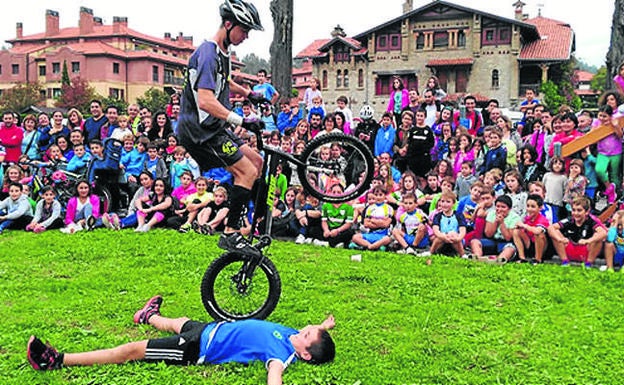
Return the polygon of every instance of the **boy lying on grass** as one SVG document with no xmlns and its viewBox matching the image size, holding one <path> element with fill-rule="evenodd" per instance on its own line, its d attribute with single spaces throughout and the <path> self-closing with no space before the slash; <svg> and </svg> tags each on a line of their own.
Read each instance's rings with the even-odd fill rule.
<svg viewBox="0 0 624 385">
<path fill-rule="evenodd" d="M 335 344 L 327 331 L 335 326 L 334 317 L 330 315 L 321 325 L 309 325 L 298 331 L 278 324 L 253 319 L 235 322 L 221 322 L 201 323 L 185 317 L 172 319 L 161 316 L 160 309 L 162 302 L 162 296 L 155 296 L 148 301 L 143 308 L 135 312 L 134 319 L 135 324 L 149 324 L 161 331 L 175 332 L 174 336 L 128 343 L 114 348 L 80 353 L 60 353 L 51 346 L 32 335 L 28 343 L 27 356 L 32 367 L 36 370 L 51 370 L 69 366 L 105 364 L 120 364 L 130 361 L 163 362 L 176 365 L 203 364 L 220 364 L 229 362 L 248 363 L 255 361 L 263 361 L 268 371 L 267 384 L 282 384 L 282 374 L 288 365 L 299 359 L 311 364 L 321 364 L 332 361 L 335 355 Z"/>
</svg>

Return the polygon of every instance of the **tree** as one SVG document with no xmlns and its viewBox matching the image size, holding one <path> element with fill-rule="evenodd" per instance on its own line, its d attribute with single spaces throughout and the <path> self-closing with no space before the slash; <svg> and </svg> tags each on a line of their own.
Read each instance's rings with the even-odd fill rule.
<svg viewBox="0 0 624 385">
<path fill-rule="evenodd" d="M 161 90 L 152 87 L 148 90 L 145 93 L 142 97 L 137 97 L 137 103 L 142 107 L 147 107 L 153 113 L 160 111 L 165 111 L 166 106 L 170 99 L 169 95 L 165 92 Z"/>
<path fill-rule="evenodd" d="M 109 106 L 116 106 L 118 109 L 119 113 L 121 113 L 127 111 L 128 102 L 122 99 L 117 98 L 115 97 L 109 96 L 107 97 L 98 97 L 97 99 L 101 100 L 104 109 Z"/>
<path fill-rule="evenodd" d="M 259 70 L 262 69 L 269 71 L 271 66 L 269 62 L 265 59 L 259 57 L 253 53 L 244 56 L 241 61 L 245 64 L 241 71 L 248 74 L 256 75 Z"/>
<path fill-rule="evenodd" d="M 9 110 L 18 112 L 32 105 L 41 105 L 45 98 L 42 95 L 43 87 L 37 82 L 33 83 L 20 83 L 14 86 L 13 88 L 5 90 L 0 98 L 0 110 L 4 111 Z"/>
<path fill-rule="evenodd" d="M 293 0 L 272 0 L 270 5 L 274 26 L 274 35 L 272 43 L 270 47 L 272 83 L 273 85 L 281 95 L 291 95 L 292 85 L 292 37 L 293 15 Z"/>
<path fill-rule="evenodd" d="M 63 61 L 62 74 L 61 83 L 64 87 L 66 85 L 68 86 L 71 84 L 66 60 Z"/>
<path fill-rule="evenodd" d="M 602 93 L 606 88 L 607 80 L 607 70 L 606 66 L 603 66 L 599 68 L 597 72 L 592 79 L 590 88 L 594 91 Z"/>
<path fill-rule="evenodd" d="M 91 100 L 95 99 L 97 95 L 93 87 L 89 85 L 88 81 L 77 76 L 72 79 L 71 84 L 63 84 L 61 88 L 61 95 L 56 102 L 55 105 L 62 108 L 76 108 L 83 112 L 89 111 L 89 105 Z"/>
<path fill-rule="evenodd" d="M 619 65 L 624 61 L 624 35 L 624 0 L 615 0 L 614 12 L 612 20 L 610 47 L 607 54 L 607 58 L 606 62 L 607 66 L 606 86 L 610 89 L 615 87 L 614 86 L 612 78 L 617 74 Z"/>
</svg>

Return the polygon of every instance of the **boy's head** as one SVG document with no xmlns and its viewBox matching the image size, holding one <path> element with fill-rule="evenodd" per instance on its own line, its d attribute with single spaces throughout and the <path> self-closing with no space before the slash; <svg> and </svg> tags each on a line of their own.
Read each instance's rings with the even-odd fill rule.
<svg viewBox="0 0 624 385">
<path fill-rule="evenodd" d="M 317 95 L 312 98 L 312 101 L 313 105 L 318 107 L 319 106 L 322 104 L 322 99 L 321 97 Z"/>
<path fill-rule="evenodd" d="M 308 325 L 299 331 L 299 333 L 290 337 L 298 356 L 305 362 L 315 365 L 319 365 L 333 361 L 335 354 L 335 345 L 329 333 L 319 325 Z"/>
<path fill-rule="evenodd" d="M 180 162 L 183 161 L 186 155 L 186 149 L 182 146 L 176 146 L 174 152 L 174 158 L 176 162 Z"/>
<path fill-rule="evenodd" d="M 591 207 L 591 202 L 588 197 L 583 196 L 581 197 L 576 197 L 572 202 L 572 216 L 577 220 L 577 215 L 575 213 L 582 217 L 586 217 Z"/>
<path fill-rule="evenodd" d="M 129 151 L 131 151 L 134 147 L 134 136 L 131 134 L 125 134 L 123 138 L 123 144 L 124 150 Z"/>
<path fill-rule="evenodd" d="M 374 194 L 375 198 L 375 203 L 380 204 L 385 202 L 386 197 L 386 193 L 385 189 L 381 186 L 372 189 L 372 193 Z"/>
<path fill-rule="evenodd" d="M 409 193 L 404 194 L 401 199 L 401 202 L 403 206 L 407 212 L 411 212 L 414 211 L 417 206 L 416 197 L 413 193 L 409 192 Z"/>
<path fill-rule="evenodd" d="M 140 136 L 137 143 L 137 151 L 141 153 L 146 151 L 147 149 L 147 147 L 150 143 L 150 139 L 144 136 Z"/>
<path fill-rule="evenodd" d="M 470 188 L 470 192 L 471 200 L 474 202 L 478 202 L 479 199 L 481 194 L 485 187 L 485 185 L 481 182 L 475 182 Z"/>
<path fill-rule="evenodd" d="M 84 155 L 85 155 L 85 149 L 84 144 L 81 143 L 79 144 L 74 145 L 74 155 L 80 158 L 81 157 Z"/>
<path fill-rule="evenodd" d="M 495 198 L 495 191 L 490 187 L 486 187 L 484 186 L 479 197 L 479 201 L 483 206 L 488 208 L 492 206 Z"/>
<path fill-rule="evenodd" d="M 490 132 L 489 139 L 489 146 L 492 148 L 497 148 L 501 143 L 503 135 L 502 131 L 499 129 L 494 129 Z"/>
<path fill-rule="evenodd" d="M 23 190 L 23 186 L 21 183 L 17 182 L 11 182 L 9 185 L 9 195 L 12 200 L 17 200 L 22 194 Z"/>
<path fill-rule="evenodd" d="M 152 143 L 150 143 L 147 147 L 147 151 L 148 157 L 152 160 L 156 159 L 158 155 L 158 147 L 156 144 Z"/>
<path fill-rule="evenodd" d="M 446 176 L 442 179 L 441 186 L 442 191 L 452 191 L 454 188 L 455 181 L 453 177 L 451 176 Z"/>
<path fill-rule="evenodd" d="M 473 174 L 474 162 L 470 160 L 465 160 L 462 162 L 461 169 L 461 174 L 463 177 L 467 177 Z"/>
<path fill-rule="evenodd" d="M 103 157 L 103 145 L 101 140 L 97 139 L 92 139 L 89 143 L 89 148 L 92 155 L 101 157 L 102 155 Z"/>
<path fill-rule="evenodd" d="M 543 183 L 539 181 L 533 181 L 528 184 L 528 188 L 529 194 L 535 195 L 539 195 L 543 199 L 545 196 L 546 189 Z"/>
<path fill-rule="evenodd" d="M 381 123 L 381 125 L 385 127 L 389 127 L 392 123 L 392 116 L 389 112 L 385 112 L 382 116 Z"/>
<path fill-rule="evenodd" d="M 496 214 L 499 215 L 506 217 L 511 209 L 513 204 L 512 200 L 509 196 L 505 195 L 502 195 L 497 198 L 496 197 L 495 204 Z"/>
<path fill-rule="evenodd" d="M 441 194 L 439 199 L 438 202 L 438 207 L 440 211 L 445 212 L 452 210 L 453 206 L 455 203 L 457 197 L 456 196 L 452 191 L 448 190 L 444 190 Z"/>
<path fill-rule="evenodd" d="M 543 199 L 541 196 L 534 194 L 530 194 L 527 198 L 526 207 L 526 211 L 529 217 L 533 217 L 538 216 L 543 205 Z"/>
<path fill-rule="evenodd" d="M 438 188 L 439 184 L 439 179 L 437 175 L 435 173 L 431 172 L 427 174 L 427 183 L 430 188 L 435 190 L 436 189 Z"/>
<path fill-rule="evenodd" d="M 342 109 L 345 108 L 348 102 L 348 100 L 346 96 L 342 95 L 336 99 L 337 106 Z"/>
<path fill-rule="evenodd" d="M 125 115 L 120 115 L 117 120 L 118 124 L 120 128 L 124 129 L 128 127 L 129 119 L 129 117 L 128 116 L 124 114 Z"/>
</svg>

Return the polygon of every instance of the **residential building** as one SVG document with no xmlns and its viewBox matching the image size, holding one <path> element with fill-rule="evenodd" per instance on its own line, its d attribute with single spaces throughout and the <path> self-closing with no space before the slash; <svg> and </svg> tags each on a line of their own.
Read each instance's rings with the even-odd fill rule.
<svg viewBox="0 0 624 385">
<path fill-rule="evenodd" d="M 52 107 L 55 98 L 60 95 L 61 87 L 62 68 L 66 63 L 70 79 L 77 76 L 88 81 L 98 94 L 122 99 L 132 102 L 152 87 L 169 92 L 181 88 L 188 59 L 194 50 L 193 38 L 180 34 L 173 38 L 169 32 L 161 38 L 146 35 L 128 27 L 128 19 L 124 17 L 114 17 L 111 25 L 104 25 L 101 18 L 94 16 L 92 9 L 80 7 L 78 27 L 59 28 L 60 14 L 52 10 L 46 10 L 44 32 L 27 36 L 23 36 L 23 24 L 18 22 L 16 26 L 16 38 L 6 41 L 13 46 L 7 50 L 0 51 L 0 91 L 10 88 L 19 83 L 39 81 L 43 86 L 47 105 Z"/>
<path fill-rule="evenodd" d="M 330 39 L 317 39 L 296 56 L 297 60 L 312 60 L 312 75 L 321 79 L 323 97 L 331 105 L 339 95 L 348 95 L 354 112 L 367 102 L 379 112 L 387 109 L 393 76 L 399 76 L 408 88 L 417 88 L 421 93 L 429 76 L 436 75 L 451 100 L 456 100 L 469 93 L 481 101 L 496 97 L 504 107 L 513 107 L 523 99 L 525 89 L 529 87 L 537 89 L 545 81 L 551 79 L 556 81 L 561 65 L 569 60 L 575 49 L 575 35 L 569 24 L 539 16 L 531 19 L 523 13 L 524 2 L 518 1 L 514 4 L 516 18 L 510 19 L 442 0 L 437 0 L 414 10 L 412 0 L 406 0 L 403 6 L 403 13 L 398 17 L 351 37 L 347 37 L 340 26 L 333 31 Z"/>
</svg>

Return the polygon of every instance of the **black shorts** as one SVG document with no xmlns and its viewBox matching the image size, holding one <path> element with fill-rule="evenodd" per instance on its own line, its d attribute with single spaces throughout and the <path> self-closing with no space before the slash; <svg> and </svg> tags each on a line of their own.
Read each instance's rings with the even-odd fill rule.
<svg viewBox="0 0 624 385">
<path fill-rule="evenodd" d="M 191 156 L 198 164 L 203 172 L 213 168 L 226 168 L 232 165 L 241 159 L 243 155 L 239 148 L 245 143 L 229 129 L 221 130 L 208 140 L 203 142 L 199 143 L 190 138 L 185 135 L 180 135 L 180 143 L 188 152 Z"/>
<path fill-rule="evenodd" d="M 153 339 L 148 341 L 144 360 L 148 362 L 163 362 L 174 365 L 189 365 L 196 364 L 199 358 L 200 340 L 202 332 L 208 324 L 200 322 L 189 320 L 182 327 L 180 334 L 169 337 L 157 339 Z"/>
</svg>

